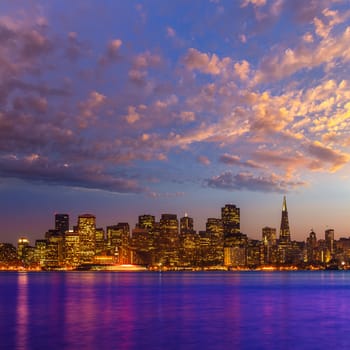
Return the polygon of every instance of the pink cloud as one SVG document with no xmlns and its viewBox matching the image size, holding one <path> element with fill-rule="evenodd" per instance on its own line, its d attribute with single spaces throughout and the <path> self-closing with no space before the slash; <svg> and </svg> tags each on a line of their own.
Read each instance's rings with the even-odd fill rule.
<svg viewBox="0 0 350 350">
<path fill-rule="evenodd" d="M 221 60 L 219 58 L 216 54 L 209 54 L 203 53 L 193 48 L 189 48 L 185 57 L 184 58 L 184 63 L 187 69 L 192 70 L 198 70 L 206 74 L 219 75 L 226 66 L 231 62 L 230 58 L 226 57 Z"/>
<path fill-rule="evenodd" d="M 205 156 L 198 156 L 197 159 L 198 162 L 204 165 L 209 166 L 211 163 L 209 159 Z"/>
</svg>

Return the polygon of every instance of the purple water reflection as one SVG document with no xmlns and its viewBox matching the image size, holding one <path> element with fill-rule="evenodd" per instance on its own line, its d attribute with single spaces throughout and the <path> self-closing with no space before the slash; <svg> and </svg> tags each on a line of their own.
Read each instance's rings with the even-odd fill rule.
<svg viewBox="0 0 350 350">
<path fill-rule="evenodd" d="M 350 349 L 350 272 L 258 272 L 148 273 L 92 273 L 88 272 L 70 273 L 0 273 L 0 349 L 129 349 L 324 349 L 328 347 L 335 349 Z"/>
</svg>

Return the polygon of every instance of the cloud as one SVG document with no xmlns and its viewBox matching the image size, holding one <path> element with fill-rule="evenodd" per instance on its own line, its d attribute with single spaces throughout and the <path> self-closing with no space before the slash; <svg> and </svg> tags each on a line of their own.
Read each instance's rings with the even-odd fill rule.
<svg viewBox="0 0 350 350">
<path fill-rule="evenodd" d="M 315 17 L 319 17 L 323 10 L 331 5 L 332 0 L 331 1 L 327 0 L 311 0 L 306 2 L 303 0 L 294 0 L 290 1 L 285 1 L 285 10 L 289 12 L 297 22 L 302 23 L 308 23 L 312 22 Z"/>
<path fill-rule="evenodd" d="M 94 123 L 97 119 L 96 114 L 99 110 L 105 103 L 107 99 L 106 96 L 96 91 L 91 91 L 87 100 L 79 103 L 80 114 L 79 121 L 79 126 L 82 128 L 86 128 L 89 124 Z"/>
<path fill-rule="evenodd" d="M 143 70 L 134 69 L 130 69 L 128 73 L 128 76 L 131 81 L 136 84 L 140 86 L 142 86 L 146 85 L 147 72 Z"/>
<path fill-rule="evenodd" d="M 263 192 L 270 192 L 285 193 L 298 188 L 306 185 L 306 183 L 301 181 L 289 181 L 275 174 L 257 176 L 252 173 L 248 172 L 243 172 L 235 174 L 231 172 L 227 171 L 219 175 L 211 178 L 207 180 L 207 184 L 209 187 L 227 190 L 243 190 Z"/>
<path fill-rule="evenodd" d="M 209 159 L 205 156 L 198 156 L 197 159 L 198 162 L 203 165 L 209 166 L 211 163 Z"/>
<path fill-rule="evenodd" d="M 133 61 L 133 66 L 138 69 L 144 69 L 150 67 L 154 67 L 158 66 L 161 62 L 162 61 L 160 56 L 156 54 L 152 54 L 150 51 L 146 51 L 136 56 Z"/>
<path fill-rule="evenodd" d="M 47 111 L 48 107 L 48 102 L 46 98 L 38 96 L 34 96 L 32 95 L 30 96 L 18 96 L 14 98 L 13 103 L 13 107 L 15 110 L 28 111 L 40 113 L 44 113 Z"/>
<path fill-rule="evenodd" d="M 186 194 L 183 192 L 162 192 L 164 193 L 152 191 L 148 191 L 147 194 L 147 196 L 155 199 L 158 198 L 171 198 L 182 197 Z"/>
<path fill-rule="evenodd" d="M 53 48 L 52 43 L 42 34 L 34 29 L 27 32 L 22 33 L 22 43 L 21 54 L 25 57 L 36 57 L 45 54 L 49 53 Z"/>
<path fill-rule="evenodd" d="M 221 60 L 219 58 L 216 54 L 209 54 L 203 53 L 193 48 L 189 48 L 186 55 L 183 60 L 185 65 L 187 69 L 192 70 L 197 70 L 203 73 L 209 74 L 216 75 L 220 74 L 231 61 L 230 58 L 226 57 Z"/>
<path fill-rule="evenodd" d="M 248 61 L 244 60 L 240 63 L 238 62 L 234 64 L 234 68 L 235 72 L 242 81 L 244 81 L 248 79 L 248 77 L 250 70 L 250 66 Z"/>
<path fill-rule="evenodd" d="M 102 65 L 104 65 L 119 61 L 121 58 L 120 50 L 123 43 L 121 39 L 117 38 L 118 39 L 113 39 L 108 42 L 105 53 L 100 57 L 99 62 Z"/>
<path fill-rule="evenodd" d="M 167 36 L 171 38 L 177 37 L 176 36 L 176 32 L 173 27 L 168 26 L 166 29 Z"/>
<path fill-rule="evenodd" d="M 227 165 L 231 165 L 230 166 L 234 165 L 238 166 L 251 168 L 255 169 L 259 169 L 264 168 L 264 165 L 261 164 L 252 160 L 242 161 L 240 157 L 239 156 L 231 155 L 226 153 L 222 155 L 221 155 L 219 159 L 219 161 Z"/>
<path fill-rule="evenodd" d="M 341 152 L 327 147 L 323 145 L 320 142 L 316 141 L 306 146 L 306 150 L 311 156 L 316 158 L 316 161 L 311 162 L 310 166 L 312 169 L 316 169 L 323 168 L 325 163 L 330 164 L 330 171 L 333 172 L 337 170 L 350 161 L 350 155 Z"/>
<path fill-rule="evenodd" d="M 124 117 L 128 124 L 133 124 L 141 119 L 141 115 L 138 111 L 137 113 L 137 108 L 133 106 L 129 106 L 128 109 L 128 114 Z M 140 110 L 140 107 L 139 108 Z M 141 108 L 142 110 L 142 107 Z"/>
<path fill-rule="evenodd" d="M 350 27 L 347 27 L 342 33 L 336 37 L 329 36 L 321 40 L 317 46 L 313 47 L 309 47 L 302 44 L 298 46 L 294 49 L 290 48 L 285 49 L 282 53 L 270 55 L 263 58 L 253 80 L 255 84 L 282 79 L 290 76 L 303 69 L 310 70 L 321 65 L 328 64 L 338 59 L 342 59 L 346 62 L 350 60 L 350 50 L 348 44 L 350 37 Z"/>
<path fill-rule="evenodd" d="M 273 191 L 297 188 L 302 181 L 295 180 L 298 175 L 308 176 L 311 171 L 336 171 L 348 162 L 350 94 L 346 66 L 350 59 L 349 38 L 350 29 L 346 29 L 348 15 L 339 9 L 336 13 L 332 2 L 318 6 L 316 2 L 253 1 L 246 0 L 225 5 L 225 14 L 242 15 L 229 25 L 220 22 L 224 15 L 216 12 L 209 18 L 200 17 L 192 26 L 172 27 L 152 22 L 154 14 L 143 5 L 142 10 L 150 19 L 132 32 L 128 29 L 115 32 L 115 39 L 108 41 L 111 33 L 100 31 L 101 39 L 97 45 L 91 32 L 83 31 L 84 26 L 70 27 L 64 31 L 51 20 L 39 26 L 37 19 L 0 19 L 0 157 L 5 166 L 2 172 L 25 179 L 61 183 L 57 177 L 62 176 L 66 184 L 101 187 L 129 191 L 142 186 L 134 179 L 146 179 L 156 175 L 162 181 L 169 181 L 162 164 L 166 160 L 167 175 L 176 168 L 180 177 L 206 178 L 214 166 L 250 171 L 236 174 L 227 172 L 211 179 L 212 187 L 249 188 Z M 292 15 L 296 31 L 271 35 L 272 23 L 280 24 L 278 15 L 290 25 Z M 188 152 L 192 161 L 206 166 L 193 167 L 193 174 L 188 174 Z M 207 41 L 203 39 L 210 21 L 217 23 Z M 253 31 L 250 24 L 263 27 L 268 21 L 271 27 Z M 174 45 L 180 32 L 184 37 L 181 46 Z M 52 170 L 41 171 L 39 165 Z M 308 23 L 300 21 L 310 16 Z M 74 171 L 86 174 L 74 175 Z"/>
<path fill-rule="evenodd" d="M 239 165 L 240 163 L 240 157 L 238 156 L 231 155 L 227 154 L 223 154 L 225 155 L 220 156 L 220 161 L 225 164 L 230 165 Z"/>
<path fill-rule="evenodd" d="M 76 61 L 79 58 L 81 58 L 89 52 L 89 48 L 88 45 L 82 42 L 78 39 L 78 34 L 75 32 L 69 32 L 67 36 L 67 42 L 65 50 L 66 55 L 68 59 L 72 61 Z"/>
<path fill-rule="evenodd" d="M 241 7 L 245 7 L 249 5 L 249 4 L 253 4 L 251 5 L 258 7 L 267 5 L 266 4 L 266 0 L 242 0 Z"/>
<path fill-rule="evenodd" d="M 147 191 L 142 187 L 133 179 L 121 178 L 104 172 L 100 169 L 90 165 L 83 166 L 82 164 L 78 165 L 73 165 L 51 162 L 45 158 L 41 158 L 38 154 L 33 154 L 26 157 L 20 158 L 14 156 L 10 158 L 0 158 L 0 176 L 5 177 L 11 177 L 21 179 L 28 181 L 55 185 L 105 190 L 113 192 L 124 193 L 139 193 Z"/>
<path fill-rule="evenodd" d="M 180 115 L 180 119 L 184 122 L 192 122 L 196 120 L 196 116 L 194 112 L 190 111 L 181 111 Z"/>
</svg>

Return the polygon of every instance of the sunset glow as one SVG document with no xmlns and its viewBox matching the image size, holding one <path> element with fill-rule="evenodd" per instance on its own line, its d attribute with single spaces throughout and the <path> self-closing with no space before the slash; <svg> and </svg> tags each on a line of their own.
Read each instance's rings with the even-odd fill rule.
<svg viewBox="0 0 350 350">
<path fill-rule="evenodd" d="M 321 237 L 327 227 L 334 228 L 336 237 L 349 237 L 350 187 L 349 183 L 350 139 L 350 6 L 348 1 L 244 0 L 162 1 L 32 1 L 24 2 L 5 0 L 0 3 L 0 198 L 1 223 L 0 241 L 15 242 L 22 234 L 32 240 L 42 236 L 51 227 L 53 214 L 59 212 L 68 213 L 73 217 L 85 212 L 95 213 L 100 227 L 128 221 L 133 228 L 139 214 L 151 214 L 160 217 L 161 213 L 189 214 L 194 220 L 196 230 L 203 229 L 207 217 L 218 217 L 221 206 L 232 202 L 241 208 L 241 231 L 251 237 L 260 239 L 263 226 L 279 227 L 281 198 L 287 193 L 291 238 L 304 240 L 312 227 Z"/>
</svg>

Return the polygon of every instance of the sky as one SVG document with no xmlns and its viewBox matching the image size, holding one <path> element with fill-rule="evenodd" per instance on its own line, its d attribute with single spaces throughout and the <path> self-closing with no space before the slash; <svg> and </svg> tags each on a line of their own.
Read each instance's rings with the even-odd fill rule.
<svg viewBox="0 0 350 350">
<path fill-rule="evenodd" d="M 305 240 L 312 228 L 321 239 L 326 228 L 334 228 L 336 238 L 350 236 L 350 68 L 350 3 L 346 0 L 173 0 L 124 1 L 68 0 L 35 1 L 1 0 L 0 8 L 0 241 L 15 243 L 20 236 L 27 236 L 33 243 L 54 226 L 54 213 L 68 213 L 73 227 L 79 214 L 94 213 L 100 227 L 127 221 L 133 228 L 140 214 L 153 214 L 159 221 L 161 213 L 173 213 L 181 217 L 186 213 L 194 218 L 195 230 L 204 230 L 207 217 L 220 217 L 220 207 L 233 203 L 241 209 L 241 231 L 251 238 L 259 239 L 264 225 L 279 229 L 283 198 L 286 194 L 292 240 Z"/>
</svg>

